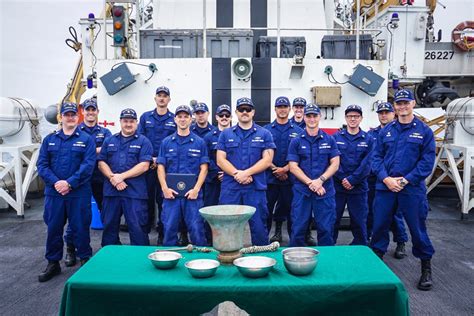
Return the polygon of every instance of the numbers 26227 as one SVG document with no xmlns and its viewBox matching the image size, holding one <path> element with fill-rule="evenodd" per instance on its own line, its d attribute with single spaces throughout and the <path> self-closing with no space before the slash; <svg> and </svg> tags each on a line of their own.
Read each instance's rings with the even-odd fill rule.
<svg viewBox="0 0 474 316">
<path fill-rule="evenodd" d="M 455 51 L 426 51 L 424 56 L 425 60 L 450 60 L 453 58 L 454 52 Z"/>
</svg>

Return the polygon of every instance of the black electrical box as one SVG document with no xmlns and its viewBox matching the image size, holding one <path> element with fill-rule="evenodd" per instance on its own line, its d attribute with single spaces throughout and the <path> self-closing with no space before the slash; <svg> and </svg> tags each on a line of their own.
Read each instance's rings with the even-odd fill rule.
<svg viewBox="0 0 474 316">
<path fill-rule="evenodd" d="M 123 63 L 118 66 L 99 78 L 104 86 L 109 94 L 109 95 L 113 95 L 130 85 L 136 81 L 134 77 L 125 63 Z"/>
</svg>

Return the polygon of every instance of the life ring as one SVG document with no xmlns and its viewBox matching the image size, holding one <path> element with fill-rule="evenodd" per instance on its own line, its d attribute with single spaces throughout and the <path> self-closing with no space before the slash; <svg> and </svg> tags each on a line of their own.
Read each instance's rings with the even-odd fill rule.
<svg viewBox="0 0 474 316">
<path fill-rule="evenodd" d="M 452 41 L 460 50 L 464 51 L 468 51 L 474 48 L 474 37 L 470 36 L 461 36 L 463 31 L 467 29 L 471 29 L 474 30 L 474 21 L 465 21 L 461 23 L 460 23 L 453 29 L 452 34 Z"/>
</svg>

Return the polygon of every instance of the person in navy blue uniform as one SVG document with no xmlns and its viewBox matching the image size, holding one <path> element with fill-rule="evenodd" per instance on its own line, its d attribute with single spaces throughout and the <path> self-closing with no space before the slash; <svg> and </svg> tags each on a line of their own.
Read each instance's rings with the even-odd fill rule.
<svg viewBox="0 0 474 316">
<path fill-rule="evenodd" d="M 72 230 L 73 243 L 77 249 L 77 254 L 83 265 L 92 255 L 89 227 L 91 222 L 91 190 L 90 181 L 96 163 L 95 144 L 88 134 L 78 128 L 77 104 L 66 102 L 61 105 L 61 118 L 62 128 L 58 131 L 48 135 L 42 143 L 37 164 L 38 173 L 45 183 L 45 208 L 43 217 L 47 227 L 46 257 L 48 264 L 46 268 L 39 276 L 39 282 L 45 282 L 61 272 L 59 261 L 63 255 L 63 231 L 67 220 Z"/>
<path fill-rule="evenodd" d="M 303 129 L 305 128 L 304 113 L 304 109 L 307 103 L 305 99 L 301 97 L 297 97 L 293 100 L 293 104 L 292 109 L 294 114 L 292 118 L 290 120 L 291 123 Z"/>
<path fill-rule="evenodd" d="M 397 243 L 397 245 L 393 256 L 398 259 L 403 259 L 406 255 L 405 244 L 408 240 L 408 238 L 404 223 L 403 214 L 399 211 L 395 212 L 395 213 L 391 228 L 393 236 L 393 241 Z M 395 119 L 395 113 L 392 104 L 388 102 L 378 102 L 376 110 L 380 124 L 379 126 L 369 131 L 368 135 L 372 137 L 375 144 L 379 134 L 383 127 L 384 127 Z M 373 220 L 373 203 L 375 198 L 376 174 L 371 170 L 368 179 L 369 192 L 368 193 L 368 209 L 369 211 L 367 221 L 367 227 L 368 239 L 370 240 L 372 234 Z"/>
<path fill-rule="evenodd" d="M 413 111 L 415 104 L 412 92 L 408 90 L 399 90 L 394 97 L 395 108 L 398 118 L 383 128 L 379 134 L 373 160 L 373 170 L 377 175 L 376 192 L 374 204 L 374 222 L 372 238 L 370 245 L 376 254 L 382 257 L 386 252 L 389 242 L 389 230 L 394 214 L 398 209 L 402 212 L 410 231 L 413 255 L 421 260 L 421 276 L 418 283 L 419 290 L 428 290 L 432 289 L 431 260 L 434 253 L 434 249 L 428 235 L 425 222 L 428 211 L 425 180 L 431 173 L 435 162 L 435 142 L 432 130 L 419 119 L 415 117 Z"/>
<path fill-rule="evenodd" d="M 201 246 L 207 244 L 204 228 L 204 220 L 199 213 L 199 209 L 203 206 L 203 195 L 201 189 L 203 185 L 207 174 L 209 159 L 207 149 L 204 140 L 190 131 L 190 127 L 192 122 L 192 111 L 190 107 L 186 105 L 181 105 L 176 108 L 175 115 L 175 121 L 178 128 L 176 132 L 163 140 L 158 159 L 158 176 L 163 192 L 164 199 L 162 219 L 164 226 L 164 240 L 163 244 L 166 246 L 175 246 L 178 242 L 178 232 L 180 223 L 183 218 L 189 232 L 192 244 Z M 192 174 L 197 175 L 197 180 L 193 187 L 188 190 L 183 197 L 177 197 L 177 192 L 168 186 L 166 179 L 166 175 L 170 173 L 187 174 Z"/>
<path fill-rule="evenodd" d="M 221 184 L 225 173 L 219 168 L 216 161 L 217 145 L 219 137 L 223 130 L 230 127 L 232 119 L 231 108 L 228 104 L 223 104 L 217 107 L 215 117 L 218 125 L 215 130 L 205 135 L 204 140 L 207 147 L 210 160 L 208 173 L 205 181 L 204 198 L 204 206 L 209 206 L 218 205 L 221 188 Z"/>
<path fill-rule="evenodd" d="M 350 217 L 350 225 L 353 236 L 352 245 L 367 245 L 367 224 L 368 204 L 367 199 L 368 185 L 367 180 L 371 166 L 371 154 L 373 147 L 373 139 L 364 131 L 359 128 L 363 118 L 362 108 L 358 105 L 349 105 L 345 110 L 345 119 L 348 126 L 334 135 L 340 154 L 340 165 L 338 170 L 334 176 L 334 181 L 336 192 L 336 221 L 334 231 L 334 242 L 337 242 L 339 226 L 346 204 L 348 209 Z"/>
<path fill-rule="evenodd" d="M 148 232 L 154 225 L 156 214 L 156 203 L 158 206 L 157 228 L 158 232 L 158 245 L 162 245 L 163 233 L 163 226 L 160 220 L 162 211 L 162 205 L 163 201 L 162 192 L 157 177 L 157 164 L 156 162 L 161 144 L 164 138 L 172 134 L 176 131 L 176 125 L 174 121 L 174 115 L 169 111 L 168 106 L 170 99 L 170 91 L 166 86 L 161 86 L 156 89 L 155 99 L 156 108 L 150 111 L 143 113 L 140 117 L 138 129 L 138 133 L 145 136 L 149 139 L 153 146 L 152 161 L 150 168 L 146 175 L 148 195 L 148 205 L 149 223 Z"/>
<path fill-rule="evenodd" d="M 104 228 L 102 238 L 102 246 L 121 244 L 119 240 L 119 233 L 120 219 L 123 214 L 127 223 L 131 245 L 149 245 L 149 241 L 147 228 L 148 218 L 146 187 L 146 176 L 152 157 L 153 148 L 149 140 L 144 136 L 137 133 L 137 113 L 132 109 L 128 108 L 121 111 L 120 118 L 121 131 L 106 139 L 102 147 L 99 157 L 99 169 L 108 180 L 104 184 L 104 192 L 103 209 L 101 213 L 101 218 Z"/>
<path fill-rule="evenodd" d="M 203 139 L 207 134 L 212 132 L 216 130 L 216 127 L 212 125 L 208 122 L 209 113 L 209 109 L 206 104 L 201 102 L 202 103 L 197 103 L 194 107 L 193 113 L 195 117 L 195 123 L 192 124 L 190 129 L 190 131 Z"/>
<path fill-rule="evenodd" d="M 82 113 L 84 118 L 83 122 L 79 124 L 79 129 L 84 132 L 90 135 L 90 137 L 94 140 L 96 147 L 96 153 L 98 156 L 105 138 L 111 136 L 111 132 L 106 128 L 98 125 L 98 117 L 99 111 L 96 98 L 85 99 L 82 105 Z M 99 210 L 102 210 L 103 190 L 104 177 L 98 168 L 98 163 L 97 163 L 93 173 L 91 182 L 92 194 Z M 73 241 L 72 232 L 70 226 L 68 225 L 64 239 L 67 245 L 66 249 L 65 264 L 68 268 L 76 264 L 76 250 Z"/>
<path fill-rule="evenodd" d="M 315 104 L 307 104 L 304 111 L 305 129 L 301 135 L 291 141 L 288 151 L 288 159 L 290 166 L 290 171 L 296 178 L 293 188 L 293 198 L 291 215 L 292 219 L 292 229 L 290 239 L 290 246 L 305 246 L 305 235 L 313 213 L 316 226 L 318 245 L 323 246 L 334 245 L 333 232 L 336 217 L 335 208 L 335 191 L 332 177 L 339 168 L 339 152 L 334 138 L 323 131 L 319 128 L 321 113 L 319 107 Z"/>
<path fill-rule="evenodd" d="M 267 184 L 265 171 L 270 167 L 272 162 L 275 146 L 270 132 L 254 123 L 255 108 L 251 99 L 244 97 L 237 100 L 236 109 L 238 124 L 223 131 L 219 138 L 217 146 L 217 164 L 224 172 L 224 178 L 222 183 L 219 204 L 225 204 L 246 205 L 255 207 L 256 211 L 249 221 L 251 233 L 251 241 L 253 245 L 268 245 L 267 219 L 268 214 L 266 194 Z"/>
<path fill-rule="evenodd" d="M 292 198 L 292 184 L 289 173 L 289 166 L 287 161 L 288 147 L 291 140 L 301 134 L 303 130 L 294 124 L 289 122 L 290 102 L 287 97 L 282 96 L 275 99 L 275 107 L 276 119 L 271 123 L 264 126 L 271 133 L 276 147 L 271 167 L 267 171 L 267 205 L 269 214 L 267 222 L 268 231 L 270 232 L 273 219 L 276 225 L 274 235 L 270 238 L 270 242 L 278 241 L 282 243 L 282 223 L 287 220 L 287 230 L 289 235 L 291 232 L 291 220 L 290 213 Z"/>
</svg>

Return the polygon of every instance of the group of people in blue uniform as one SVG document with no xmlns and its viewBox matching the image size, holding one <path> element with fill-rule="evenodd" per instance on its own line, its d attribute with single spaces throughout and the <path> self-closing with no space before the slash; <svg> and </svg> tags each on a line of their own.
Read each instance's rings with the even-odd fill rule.
<svg viewBox="0 0 474 316">
<path fill-rule="evenodd" d="M 83 265 L 92 255 L 89 231 L 91 194 L 97 202 L 103 224 L 102 246 L 120 244 L 119 232 L 121 217 L 125 217 L 132 245 L 150 245 L 149 231 L 157 225 L 158 243 L 167 246 L 178 245 L 179 234 L 188 236 L 194 245 L 206 245 L 212 243 L 210 229 L 198 212 L 201 207 L 222 204 L 237 204 L 253 206 L 257 210 L 249 221 L 252 245 L 264 245 L 282 238 L 281 226 L 286 220 L 291 246 L 315 245 L 311 235 L 311 224 L 317 229 L 317 245 L 328 246 L 336 244 L 343 211 L 348 208 L 354 245 L 369 245 L 380 258 L 387 252 L 390 229 L 398 245 L 396 255 L 401 259 L 405 254 L 404 244 L 407 240 L 405 220 L 410 231 L 414 256 L 421 260 L 422 273 L 417 286 L 424 291 L 432 288 L 431 260 L 434 250 L 426 230 L 425 221 L 428 209 L 424 179 L 431 173 L 435 157 L 435 145 L 432 130 L 412 114 L 415 103 L 411 90 L 399 90 L 394 97 L 394 103 L 380 102 L 377 106 L 380 126 L 366 133 L 360 127 L 364 112 L 360 105 L 349 105 L 345 110 L 346 126 L 331 136 L 320 128 L 321 110 L 317 105 L 296 97 L 292 103 L 284 95 L 275 100 L 275 120 L 262 128 L 254 122 L 255 106 L 250 98 L 244 97 L 237 100 L 235 111 L 237 125 L 231 126 L 233 112 L 228 104 L 219 105 L 215 114 L 217 128 L 208 123 L 209 110 L 206 104 L 198 103 L 192 108 L 186 105 L 178 106 L 173 115 L 168 108 L 171 97 L 170 90 L 164 86 L 157 88 L 155 96 L 156 108 L 139 116 L 132 108 L 124 109 L 120 115 L 120 132 L 113 135 L 105 128 L 97 124 L 99 110 L 96 99 L 88 99 L 82 105 L 83 122 L 78 125 L 78 107 L 70 102 L 61 105 L 61 129 L 45 137 L 40 150 L 38 172 L 45 182 L 45 205 L 44 220 L 48 227 L 46 250 L 47 267 L 39 276 L 40 282 L 47 281 L 61 272 L 60 262 L 66 241 L 66 266 L 75 266 L 78 257 Z M 168 174 L 194 175 L 196 180 L 183 196 L 169 184 Z M 276 223 L 275 234 L 269 239 L 272 222 Z M 63 229 L 67 222 L 68 226 L 63 240 Z M 288 118 L 292 108 L 295 115 Z"/>
</svg>

